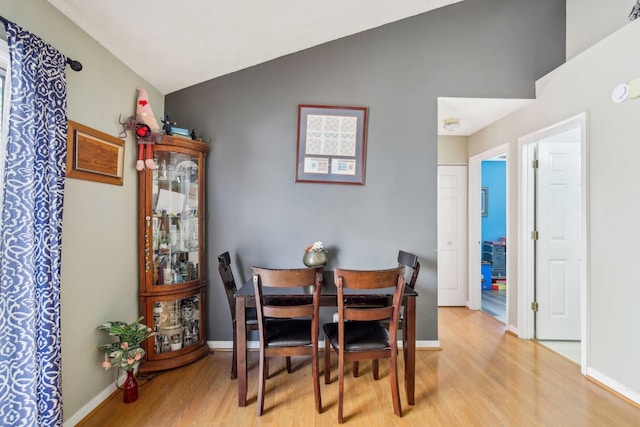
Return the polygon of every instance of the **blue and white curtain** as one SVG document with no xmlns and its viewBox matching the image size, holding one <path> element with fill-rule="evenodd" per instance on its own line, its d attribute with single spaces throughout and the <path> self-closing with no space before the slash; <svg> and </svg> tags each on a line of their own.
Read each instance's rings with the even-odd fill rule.
<svg viewBox="0 0 640 427">
<path fill-rule="evenodd" d="M 0 238 L 0 426 L 62 426 L 60 302 L 61 235 L 67 135 L 65 57 L 50 45 L 13 23 L 8 23 L 6 27 L 10 61 L 10 102 L 7 140 L 5 150 Z"/>
</svg>

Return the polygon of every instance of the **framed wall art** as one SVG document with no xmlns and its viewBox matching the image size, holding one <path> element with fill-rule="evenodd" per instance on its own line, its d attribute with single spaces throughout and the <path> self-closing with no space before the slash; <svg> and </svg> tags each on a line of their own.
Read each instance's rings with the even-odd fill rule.
<svg viewBox="0 0 640 427">
<path fill-rule="evenodd" d="M 69 120 L 68 125 L 66 172 L 66 177 L 87 180 L 117 185 L 123 185 L 124 147 L 125 141 L 83 125 Z"/>
<path fill-rule="evenodd" d="M 296 176 L 296 182 L 345 184 L 364 185 L 365 171 L 366 136 L 368 108 L 364 107 L 314 105 L 300 104 L 298 108 L 298 124 Z"/>
</svg>

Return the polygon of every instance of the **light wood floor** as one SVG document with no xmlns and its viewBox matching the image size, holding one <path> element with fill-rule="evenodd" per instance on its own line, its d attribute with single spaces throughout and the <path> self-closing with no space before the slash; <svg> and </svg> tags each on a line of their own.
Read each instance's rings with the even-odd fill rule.
<svg viewBox="0 0 640 427">
<path fill-rule="evenodd" d="M 505 332 L 504 325 L 487 314 L 462 308 L 439 308 L 439 326 L 442 351 L 417 351 L 416 406 L 408 406 L 403 390 L 402 399 L 403 418 L 393 415 L 387 361 L 380 362 L 380 381 L 372 380 L 369 362 L 361 364 L 361 376 L 357 378 L 348 375 L 345 381 L 345 425 L 370 427 L 383 426 L 634 426 L 640 425 L 640 409 L 627 402 L 582 376 L 577 365 L 534 342 L 520 339 Z M 310 378 L 311 368 L 307 358 L 293 358 L 294 373 L 286 374 L 283 360 L 274 359 L 270 365 L 273 377 L 268 381 L 264 415 L 255 417 L 256 396 L 257 353 L 250 353 L 248 407 L 237 407 L 236 381 L 229 379 L 231 352 L 217 352 L 190 365 L 160 374 L 140 388 L 140 399 L 132 404 L 122 404 L 122 392 L 118 391 L 100 407 L 82 421 L 78 426 L 155 426 L 329 426 L 337 424 L 337 360 L 332 358 L 333 383 L 328 385 L 320 381 L 324 413 L 316 414 Z"/>
</svg>

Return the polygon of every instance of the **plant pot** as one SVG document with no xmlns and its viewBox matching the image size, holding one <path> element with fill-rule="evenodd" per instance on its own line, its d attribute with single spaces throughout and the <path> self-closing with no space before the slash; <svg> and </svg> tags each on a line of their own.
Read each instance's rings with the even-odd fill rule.
<svg viewBox="0 0 640 427">
<path fill-rule="evenodd" d="M 122 387 L 124 392 L 124 403 L 132 403 L 138 400 L 138 383 L 133 370 L 129 370 L 131 371 L 127 371 L 127 377 Z"/>
<path fill-rule="evenodd" d="M 323 266 L 327 263 L 328 259 L 328 255 L 326 251 L 322 250 L 312 250 L 305 253 L 303 257 L 303 262 L 306 266 L 311 268 L 316 267 Z"/>
</svg>

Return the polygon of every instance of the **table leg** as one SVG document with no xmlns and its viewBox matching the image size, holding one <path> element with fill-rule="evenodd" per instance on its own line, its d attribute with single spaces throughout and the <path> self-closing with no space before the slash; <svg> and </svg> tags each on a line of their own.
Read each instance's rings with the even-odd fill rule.
<svg viewBox="0 0 640 427">
<path fill-rule="evenodd" d="M 404 322 L 403 327 L 404 341 L 403 345 L 406 346 L 405 353 L 405 384 L 407 399 L 409 405 L 414 405 L 415 401 L 415 362 L 416 340 L 416 297 L 406 297 L 406 305 L 404 313 Z"/>
<path fill-rule="evenodd" d="M 247 362 L 246 317 L 245 315 L 246 299 L 242 297 L 236 297 L 236 327 L 237 349 L 237 371 L 238 393 L 238 406 L 242 407 L 246 406 L 247 394 Z"/>
</svg>

